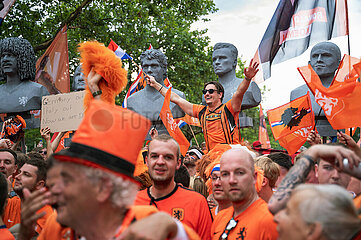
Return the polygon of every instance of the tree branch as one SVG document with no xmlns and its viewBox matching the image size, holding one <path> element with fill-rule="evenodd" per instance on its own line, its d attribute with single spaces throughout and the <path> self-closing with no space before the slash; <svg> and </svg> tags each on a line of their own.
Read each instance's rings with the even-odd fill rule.
<svg viewBox="0 0 361 240">
<path fill-rule="evenodd" d="M 67 19 L 63 22 L 62 22 L 60 26 L 56 32 L 51 39 L 48 40 L 34 47 L 34 51 L 36 52 L 48 48 L 52 42 L 55 38 L 58 33 L 65 25 L 69 25 L 79 16 L 83 9 L 84 8 L 88 5 L 89 5 L 92 0 L 84 0 L 78 7 L 75 11 L 71 13 Z"/>
</svg>

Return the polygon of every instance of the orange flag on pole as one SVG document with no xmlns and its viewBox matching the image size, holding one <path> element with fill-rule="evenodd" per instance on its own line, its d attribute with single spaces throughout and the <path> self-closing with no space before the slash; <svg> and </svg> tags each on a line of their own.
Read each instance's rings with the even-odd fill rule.
<svg viewBox="0 0 361 240">
<path fill-rule="evenodd" d="M 260 105 L 260 115 L 259 132 L 259 141 L 261 142 L 262 148 L 271 148 L 269 137 L 267 131 L 267 127 L 263 112 L 263 110 L 261 104 Z"/>
<path fill-rule="evenodd" d="M 353 81 L 354 77 L 356 77 L 358 75 L 357 71 L 353 66 L 361 61 L 360 60 L 360 59 L 353 57 L 350 56 L 345 54 L 342 60 L 339 65 L 338 69 L 331 85 L 335 85 L 337 86 L 342 83 L 347 82 Z"/>
<path fill-rule="evenodd" d="M 65 26 L 60 31 L 55 38 L 43 55 L 43 56 L 38 59 L 36 65 L 36 74 L 35 81 L 41 84 L 46 87 L 50 94 L 66 93 L 70 92 L 69 62 L 68 52 L 67 31 L 67 27 Z"/>
<path fill-rule="evenodd" d="M 289 155 L 291 155 L 297 152 L 300 148 L 306 141 L 309 134 L 314 127 L 315 126 L 309 126 L 297 130 L 290 134 L 280 138 L 279 140 L 279 144 L 286 149 Z"/>
<path fill-rule="evenodd" d="M 354 65 L 350 75 L 344 79 L 347 79 L 342 82 L 338 81 L 334 81 L 334 84 L 327 88 L 323 86 L 320 79 L 310 65 L 298 68 L 299 71 L 309 88 L 314 94 L 316 102 L 322 107 L 329 122 L 334 129 L 340 129 L 356 127 L 361 125 L 361 118 L 358 116 L 361 111 L 361 83 L 357 81 L 360 73 L 360 62 Z"/>
<path fill-rule="evenodd" d="M 180 147 L 180 148 L 181 153 L 184 157 L 190 145 L 190 144 L 178 126 L 177 122 L 174 120 L 171 112 L 169 107 L 170 101 L 171 91 L 172 87 L 170 87 L 167 91 L 162 108 L 160 113 L 160 117 L 168 132 L 178 143 Z"/>
<path fill-rule="evenodd" d="M 278 139 L 302 128 L 314 125 L 314 116 L 313 112 L 310 98 L 309 93 L 288 103 L 274 109 L 267 111 L 268 118 L 270 123 L 272 132 L 276 141 Z"/>
<path fill-rule="evenodd" d="M 201 127 L 200 123 L 198 118 L 191 117 L 190 115 L 186 114 L 184 117 L 180 118 L 182 120 L 188 124 L 191 125 Z"/>
<path fill-rule="evenodd" d="M 307 94 L 277 108 L 267 111 L 268 117 L 275 140 L 279 140 L 280 145 L 286 149 L 290 155 L 294 154 L 306 141 L 308 136 L 310 132 L 315 126 L 314 117 L 310 97 L 308 92 Z"/>
</svg>

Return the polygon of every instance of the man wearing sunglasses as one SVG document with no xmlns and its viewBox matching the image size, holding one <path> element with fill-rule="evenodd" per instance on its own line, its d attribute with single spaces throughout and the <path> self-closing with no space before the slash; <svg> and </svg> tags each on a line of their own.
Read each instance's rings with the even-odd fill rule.
<svg viewBox="0 0 361 240">
<path fill-rule="evenodd" d="M 177 105 L 187 114 L 200 120 L 201 125 L 206 143 L 207 149 L 209 152 L 217 143 L 240 144 L 239 125 L 239 114 L 241 107 L 243 96 L 248 88 L 252 78 L 255 76 L 258 71 L 258 63 L 254 62 L 252 58 L 249 67 L 244 69 L 245 79 L 246 80 L 241 82 L 230 100 L 223 105 L 222 102 L 224 95 L 224 87 L 218 82 L 214 81 L 206 83 L 203 90 L 204 98 L 207 106 L 193 104 L 182 98 L 174 92 L 172 92 L 170 100 Z M 159 91 L 164 97 L 168 89 L 163 87 L 160 83 L 155 80 L 153 76 L 146 76 L 147 84 Z"/>
</svg>

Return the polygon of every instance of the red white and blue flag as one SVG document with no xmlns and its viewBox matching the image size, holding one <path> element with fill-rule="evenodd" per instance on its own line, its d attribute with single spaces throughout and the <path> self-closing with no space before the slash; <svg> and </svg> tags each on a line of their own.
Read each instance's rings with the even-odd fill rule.
<svg viewBox="0 0 361 240">
<path fill-rule="evenodd" d="M 122 106 L 123 108 L 127 108 L 127 99 L 133 94 L 138 91 L 139 91 L 145 87 L 146 83 L 144 77 L 145 74 L 144 74 L 143 70 L 141 70 L 138 75 L 136 79 L 132 84 L 128 90 L 128 91 L 123 101 Z"/>
<path fill-rule="evenodd" d="M 167 88 L 172 87 L 172 85 L 168 78 L 168 77 L 164 79 L 164 84 Z"/>
<path fill-rule="evenodd" d="M 181 128 L 187 124 L 186 122 L 180 119 L 174 119 L 178 125 L 179 128 Z"/>
<path fill-rule="evenodd" d="M 117 56 L 121 59 L 123 60 L 128 59 L 132 60 L 132 58 L 121 48 L 111 39 L 110 44 L 109 42 L 108 48 L 112 50 L 116 55 Z"/>
<path fill-rule="evenodd" d="M 298 56 L 305 52 L 309 47 L 319 42 L 330 40 L 332 38 L 340 36 L 348 35 L 347 7 L 346 0 L 280 0 L 280 1 L 262 39 L 255 55 L 255 59 L 261 66 L 260 70 L 261 74 L 257 74 L 255 81 L 259 83 L 267 79 L 271 76 L 271 66 L 285 61 Z"/>
</svg>

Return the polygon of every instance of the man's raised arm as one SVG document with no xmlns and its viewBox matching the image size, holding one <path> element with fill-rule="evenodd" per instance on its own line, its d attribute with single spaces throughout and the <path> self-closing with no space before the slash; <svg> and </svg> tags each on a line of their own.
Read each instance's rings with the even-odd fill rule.
<svg viewBox="0 0 361 240">
<path fill-rule="evenodd" d="M 252 79 L 257 73 L 259 71 L 258 66 L 259 65 L 257 62 L 253 62 L 253 59 L 252 59 L 248 67 L 244 69 L 245 78 L 239 85 L 236 91 L 232 97 L 231 102 L 232 107 L 235 112 L 239 112 L 241 110 L 241 106 L 243 98 L 244 95 L 247 90 Z"/>
<path fill-rule="evenodd" d="M 189 102 L 186 100 L 182 98 L 177 94 L 173 92 L 171 92 L 171 94 L 170 101 L 176 104 L 187 114 L 193 117 L 193 105 Z M 167 90 L 164 86 L 157 82 L 153 76 L 146 75 L 147 84 L 150 86 L 154 88 L 158 91 L 164 96 L 166 95 Z"/>
<path fill-rule="evenodd" d="M 361 158 L 353 151 L 348 149 L 341 146 L 321 145 L 314 145 L 305 151 L 303 155 L 289 171 L 282 181 L 276 192 L 272 196 L 268 204 L 268 207 L 271 213 L 275 215 L 279 211 L 285 208 L 286 204 L 290 197 L 292 190 L 299 184 L 304 183 L 305 180 L 313 165 L 318 158 L 321 158 L 326 161 L 334 165 L 338 168 L 343 169 L 343 161 L 346 157 L 351 168 L 360 164 Z"/>
</svg>

